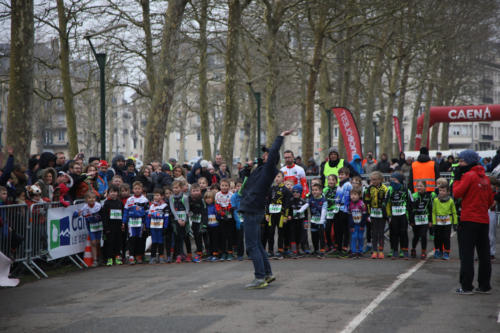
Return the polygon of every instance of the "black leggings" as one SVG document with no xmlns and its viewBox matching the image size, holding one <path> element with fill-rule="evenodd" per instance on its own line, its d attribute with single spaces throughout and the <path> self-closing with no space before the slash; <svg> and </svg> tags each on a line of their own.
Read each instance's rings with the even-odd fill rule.
<svg viewBox="0 0 500 333">
<path fill-rule="evenodd" d="M 403 251 L 408 251 L 408 224 L 407 219 L 405 214 L 401 216 L 393 216 L 390 223 L 389 228 L 390 226 L 390 231 L 391 249 L 394 251 L 398 251 L 399 248 Z"/>
<path fill-rule="evenodd" d="M 104 252 L 107 259 L 114 258 L 120 255 L 122 244 L 122 238 L 121 223 L 114 223 L 110 225 L 110 231 L 105 233 L 106 237 L 104 244 Z"/>
<path fill-rule="evenodd" d="M 208 227 L 209 243 L 209 255 L 215 256 L 219 255 L 219 254 L 221 250 L 221 229 L 220 224 L 219 226 L 213 227 Z"/>
<path fill-rule="evenodd" d="M 235 233 L 236 235 L 236 230 L 235 223 L 233 219 L 224 219 L 219 222 L 222 233 L 221 234 L 221 250 L 222 252 L 233 253 L 233 249 L 236 243 L 236 238 Z"/>
<path fill-rule="evenodd" d="M 186 236 L 185 230 L 185 226 L 183 227 L 182 227 L 177 222 L 173 222 L 177 224 L 175 226 L 174 239 L 174 252 L 173 256 L 178 256 L 183 254 L 184 253 L 183 248 Z"/>
<path fill-rule="evenodd" d="M 427 249 L 427 240 L 428 224 L 424 224 L 422 225 L 416 225 L 412 227 L 413 229 L 414 236 L 412 242 L 412 249 L 415 249 L 418 242 L 420 239 L 422 251 Z"/>
<path fill-rule="evenodd" d="M 152 243 L 151 246 L 151 258 L 155 258 L 157 253 L 161 256 L 163 255 L 164 251 L 164 244 L 162 243 Z"/>
<path fill-rule="evenodd" d="M 316 252 L 324 251 L 325 242 L 325 238 L 324 231 L 325 233 L 324 225 L 322 224 L 311 224 L 311 236 L 314 249 L 315 253 Z"/>
<path fill-rule="evenodd" d="M 327 219 L 326 222 L 325 234 L 326 236 L 326 242 L 329 248 L 333 247 L 335 242 L 334 237 L 332 237 L 332 232 L 334 225 L 334 219 Z"/>
<path fill-rule="evenodd" d="M 208 250 L 208 234 L 207 232 L 203 233 L 200 232 L 201 227 L 201 223 L 193 223 L 191 226 L 194 236 L 194 238 L 196 246 L 196 251 L 198 255 L 202 255 L 203 249 L 203 242 L 205 245 L 205 249 Z"/>
<path fill-rule="evenodd" d="M 451 225 L 434 225 L 434 246 L 436 250 L 447 252 L 450 252 L 450 243 L 451 229 Z"/>
<path fill-rule="evenodd" d="M 129 254 L 134 257 L 139 255 L 143 255 L 144 253 L 144 243 L 142 237 L 136 236 L 130 236 L 128 240 L 129 250 Z"/>
<path fill-rule="evenodd" d="M 349 245 L 349 238 L 350 234 L 348 231 L 348 214 L 344 212 L 340 211 L 336 215 L 334 221 L 334 229 L 335 235 L 334 240 L 335 238 L 336 249 L 339 251 L 346 250 Z"/>
</svg>

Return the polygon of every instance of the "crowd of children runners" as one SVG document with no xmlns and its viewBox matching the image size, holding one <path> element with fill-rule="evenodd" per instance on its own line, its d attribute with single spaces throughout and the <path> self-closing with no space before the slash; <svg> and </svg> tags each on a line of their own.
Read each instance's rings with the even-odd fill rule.
<svg viewBox="0 0 500 333">
<path fill-rule="evenodd" d="M 106 161 L 91 159 L 82 174 L 82 164 L 78 157 L 61 167 L 50 163 L 29 183 L 26 200 L 30 202 L 47 201 L 60 201 L 67 204 L 73 199 L 84 198 L 85 206 L 74 214 L 86 217 L 91 243 L 94 266 L 150 263 L 215 262 L 247 259 L 244 242 L 244 218 L 238 211 L 242 189 L 245 185 L 245 165 L 239 173 L 243 179 L 232 178 L 224 163 L 200 161 L 189 173 L 180 165 L 154 163 L 143 166 L 138 173 L 133 160 L 115 159 L 111 170 Z M 351 168 L 344 167 L 326 178 L 326 183 L 319 178 L 306 183 L 291 174 L 293 159 L 285 173 L 279 172 L 268 194 L 265 217 L 262 222 L 262 243 L 271 258 L 278 259 L 311 256 L 321 259 L 326 257 L 382 259 L 388 257 L 395 259 L 426 258 L 428 251 L 434 249 L 434 258 L 448 260 L 450 256 L 450 234 L 457 227 L 459 206 L 450 195 L 450 183 L 444 178 L 437 179 L 435 191 L 428 191 L 424 182 L 417 182 L 414 194 L 409 191 L 402 173 L 393 172 L 388 183 L 379 171 L 372 171 L 367 178 L 351 177 Z M 0 194 L 6 197 L 12 190 L 12 184 L 0 188 Z M 498 193 L 499 186 L 493 178 L 494 192 Z M 145 252 L 151 253 L 146 261 Z"/>
</svg>

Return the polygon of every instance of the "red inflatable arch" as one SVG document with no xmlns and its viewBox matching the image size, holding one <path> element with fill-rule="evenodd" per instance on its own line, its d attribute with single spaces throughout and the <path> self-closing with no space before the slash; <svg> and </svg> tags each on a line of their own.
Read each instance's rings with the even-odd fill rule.
<svg viewBox="0 0 500 333">
<path fill-rule="evenodd" d="M 492 105 L 462 106 L 434 106 L 430 108 L 429 130 L 435 123 L 446 122 L 448 123 L 453 122 L 467 122 L 490 121 L 500 120 L 500 105 L 496 104 Z M 422 136 L 424 125 L 424 118 L 425 114 L 422 114 L 417 121 L 417 128 L 415 140 L 415 150 L 419 150 L 421 146 Z M 427 148 L 429 145 L 429 137 L 428 135 Z"/>
</svg>

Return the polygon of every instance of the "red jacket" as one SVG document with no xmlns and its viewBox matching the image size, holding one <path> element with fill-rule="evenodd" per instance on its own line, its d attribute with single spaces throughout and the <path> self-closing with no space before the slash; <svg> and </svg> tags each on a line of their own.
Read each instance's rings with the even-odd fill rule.
<svg viewBox="0 0 500 333">
<path fill-rule="evenodd" d="M 453 195 L 455 199 L 462 199 L 461 221 L 466 221 L 489 224 L 488 209 L 493 203 L 493 194 L 489 178 L 485 174 L 484 167 L 477 165 L 463 175 L 460 180 L 454 181 L 453 186 Z"/>
</svg>

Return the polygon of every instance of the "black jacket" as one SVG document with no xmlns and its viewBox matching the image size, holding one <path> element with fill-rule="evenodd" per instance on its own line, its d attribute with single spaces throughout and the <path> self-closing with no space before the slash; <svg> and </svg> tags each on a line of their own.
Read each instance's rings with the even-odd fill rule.
<svg viewBox="0 0 500 333">
<path fill-rule="evenodd" d="M 283 141 L 283 136 L 278 136 L 269 150 L 267 162 L 257 167 L 250 175 L 245 183 L 242 193 L 242 197 L 240 207 L 240 211 L 244 213 L 265 213 L 265 200 L 271 186 L 278 171 L 276 167 L 279 160 L 279 150 Z"/>
</svg>

